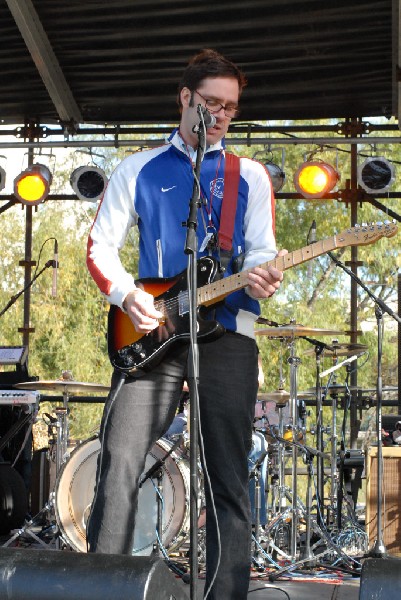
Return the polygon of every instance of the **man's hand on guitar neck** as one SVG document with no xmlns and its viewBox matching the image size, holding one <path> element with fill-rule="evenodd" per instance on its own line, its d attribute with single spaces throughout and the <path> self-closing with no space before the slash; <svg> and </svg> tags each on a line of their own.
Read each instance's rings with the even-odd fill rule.
<svg viewBox="0 0 401 600">
<path fill-rule="evenodd" d="M 283 272 L 271 266 L 267 269 L 263 269 L 260 267 L 256 267 L 250 270 L 248 274 L 248 285 L 247 292 L 253 299 L 263 299 L 271 297 L 279 288 L 283 279 Z M 283 249 L 278 252 L 277 256 L 282 256 L 289 253 L 286 249 Z"/>
<path fill-rule="evenodd" d="M 159 320 L 163 318 L 163 314 L 157 310 L 154 305 L 154 297 L 139 287 L 138 287 L 128 293 L 124 300 L 123 305 L 124 310 L 126 311 L 137 332 L 144 333 L 148 333 L 160 325 Z"/>
</svg>

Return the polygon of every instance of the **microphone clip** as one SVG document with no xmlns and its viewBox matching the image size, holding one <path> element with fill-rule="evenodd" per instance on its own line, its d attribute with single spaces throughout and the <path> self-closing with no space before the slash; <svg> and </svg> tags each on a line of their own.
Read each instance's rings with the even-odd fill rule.
<svg viewBox="0 0 401 600">
<path fill-rule="evenodd" d="M 199 104 L 197 108 L 198 113 L 200 120 L 199 124 L 194 126 L 192 130 L 195 133 L 197 133 L 205 128 L 208 129 L 214 127 L 216 123 L 216 117 L 207 110 L 207 108 Z"/>
</svg>

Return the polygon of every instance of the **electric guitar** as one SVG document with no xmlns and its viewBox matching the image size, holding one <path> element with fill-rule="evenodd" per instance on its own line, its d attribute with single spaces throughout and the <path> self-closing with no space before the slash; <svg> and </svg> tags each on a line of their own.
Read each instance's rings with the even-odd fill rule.
<svg viewBox="0 0 401 600">
<path fill-rule="evenodd" d="M 139 369 L 149 370 L 158 363 L 171 345 L 180 341 L 189 342 L 190 334 L 189 295 L 187 281 L 187 274 L 186 270 L 172 278 L 151 278 L 138 280 L 144 290 L 154 296 L 154 305 L 163 315 L 157 328 L 146 334 L 137 332 L 128 316 L 114 304 L 110 308 L 108 322 L 108 353 L 111 364 L 121 372 L 132 373 Z M 224 333 L 224 327 L 215 321 L 202 319 L 202 307 L 208 307 L 223 301 L 226 296 L 247 286 L 247 270 L 215 280 L 218 269 L 218 262 L 213 257 L 203 257 L 197 261 L 197 279 L 198 283 L 197 298 L 198 313 L 197 318 L 197 342 L 211 341 Z M 397 232 L 397 225 L 393 222 L 379 223 L 352 227 L 340 233 L 261 264 L 262 269 L 273 266 L 282 272 L 340 247 L 358 245 L 368 245 L 384 237 L 393 237 Z"/>
</svg>

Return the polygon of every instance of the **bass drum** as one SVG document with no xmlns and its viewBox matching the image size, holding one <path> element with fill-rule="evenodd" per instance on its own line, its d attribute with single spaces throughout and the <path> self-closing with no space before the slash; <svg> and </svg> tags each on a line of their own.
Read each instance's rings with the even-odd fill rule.
<svg viewBox="0 0 401 600">
<path fill-rule="evenodd" d="M 97 461 L 100 450 L 100 441 L 96 436 L 80 444 L 72 453 L 69 459 L 63 466 L 56 484 L 55 499 L 56 518 L 63 540 L 74 550 L 86 553 L 86 526 L 89 516 L 94 495 Z M 189 483 L 190 479 L 189 464 L 180 449 L 176 449 L 165 461 L 163 469 L 163 545 L 171 552 L 178 548 L 187 538 L 189 533 Z M 139 490 L 138 508 L 134 541 L 133 555 L 149 556 L 156 542 L 157 510 L 156 491 L 151 479 L 148 479 Z M 162 438 L 153 447 L 146 459 L 145 472 L 157 461 L 164 458 L 173 444 Z"/>
</svg>

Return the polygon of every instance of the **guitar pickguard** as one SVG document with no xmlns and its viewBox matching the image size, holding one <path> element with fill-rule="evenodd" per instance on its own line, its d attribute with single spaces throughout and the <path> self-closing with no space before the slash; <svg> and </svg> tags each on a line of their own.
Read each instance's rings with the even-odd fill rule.
<svg viewBox="0 0 401 600">
<path fill-rule="evenodd" d="M 164 318 L 158 327 L 145 335 L 138 334 L 127 315 L 116 306 L 112 306 L 109 313 L 108 344 L 110 361 L 115 368 L 122 371 L 132 373 L 139 369 L 148 370 L 157 364 L 172 345 L 177 342 L 189 342 L 190 336 L 189 296 L 186 270 L 177 277 L 170 280 L 140 280 L 145 291 L 159 283 L 166 290 L 158 296 L 154 289 L 155 305 L 163 314 Z M 200 343 L 215 339 L 224 332 L 224 328 L 218 323 L 212 320 L 205 320 L 198 311 L 197 320 L 197 338 Z M 197 262 L 197 273 L 198 287 L 211 283 L 215 278 L 217 271 L 217 262 L 212 257 L 204 257 Z"/>
</svg>

